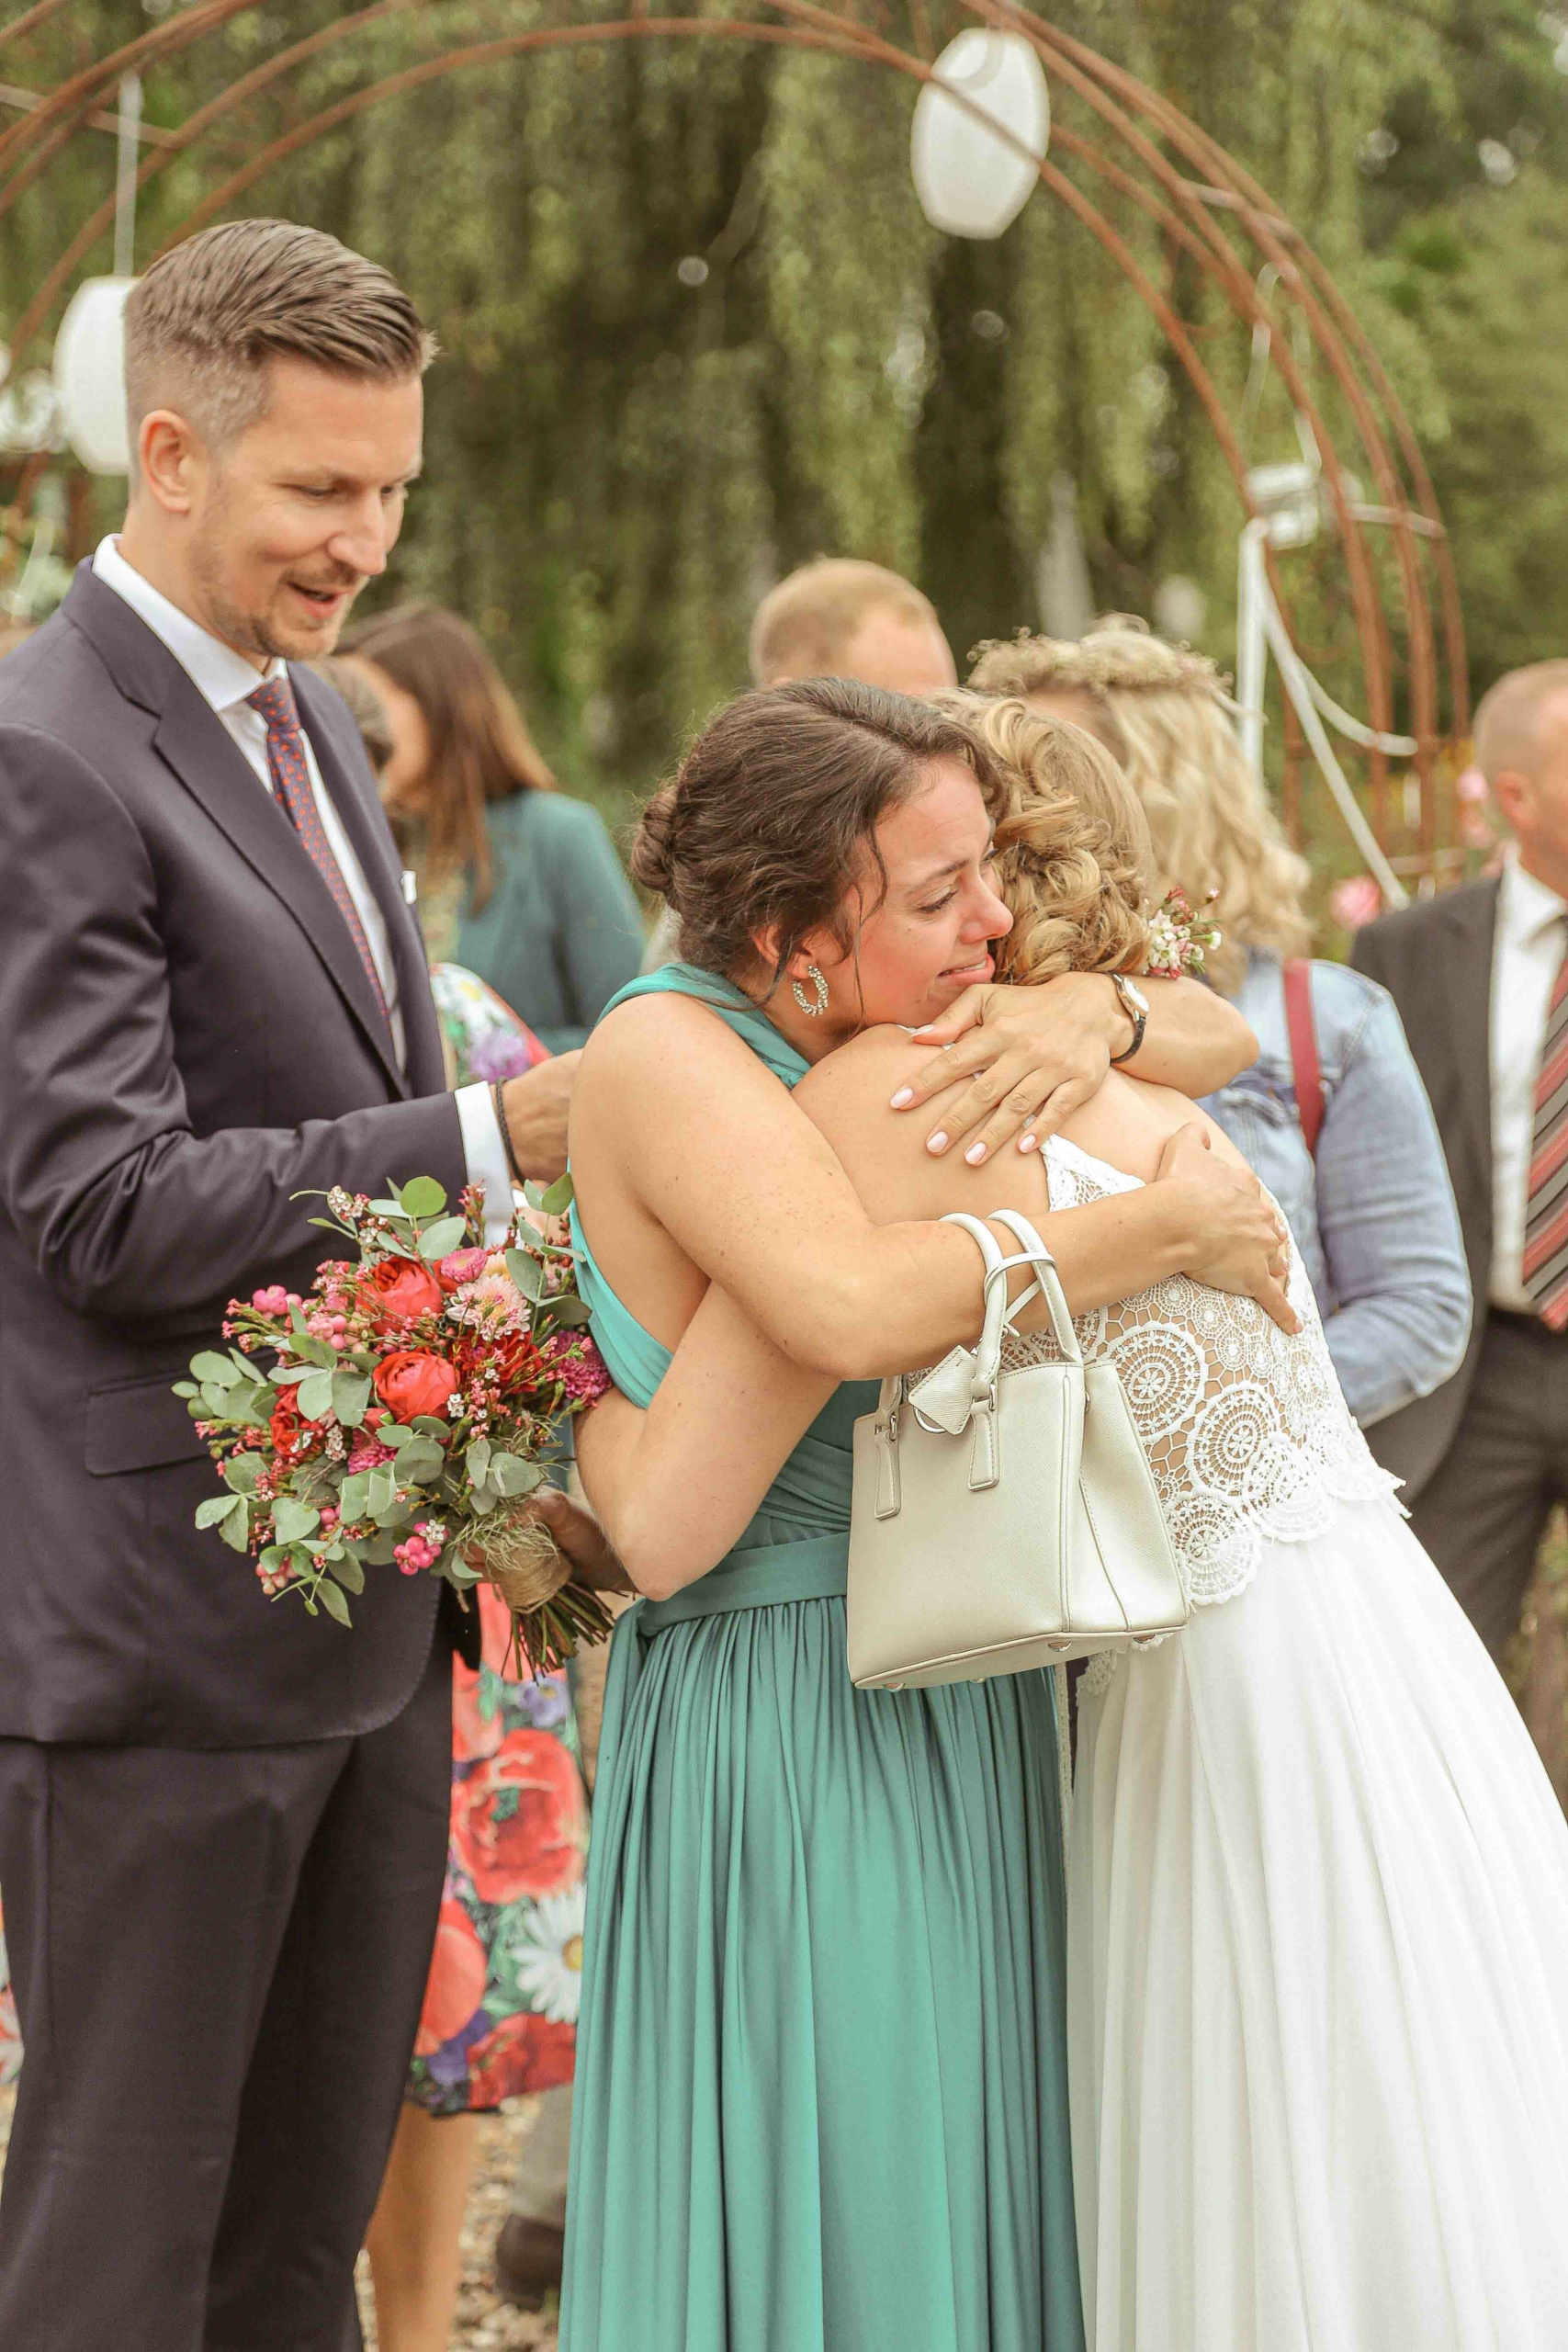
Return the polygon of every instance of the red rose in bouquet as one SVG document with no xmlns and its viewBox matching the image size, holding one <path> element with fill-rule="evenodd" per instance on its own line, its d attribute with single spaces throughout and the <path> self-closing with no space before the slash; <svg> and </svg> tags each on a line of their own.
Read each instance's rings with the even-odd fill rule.
<svg viewBox="0 0 1568 2352">
<path fill-rule="evenodd" d="M 407 1423 L 418 1415 L 444 1417 L 448 1400 L 459 1385 L 457 1371 L 446 1359 L 426 1351 L 399 1351 L 387 1355 L 373 1375 L 374 1389 L 397 1421 Z"/>
<path fill-rule="evenodd" d="M 415 2055 L 426 2056 L 464 2030 L 482 2003 L 487 1973 L 486 1954 L 474 1928 L 461 1905 L 448 1898 L 441 1905 L 434 1948 L 415 2045 Z"/>
<path fill-rule="evenodd" d="M 282 1461 L 292 1463 L 319 1444 L 321 1434 L 318 1425 L 299 1412 L 295 1388 L 291 1385 L 278 1391 L 270 1419 L 270 1432 L 274 1450 Z"/>
<path fill-rule="evenodd" d="M 585 1824 L 581 1782 L 571 1754 L 552 1734 L 524 1728 L 510 1735 L 498 1753 L 487 1758 L 454 1790 L 452 1837 L 455 1851 L 481 1901 L 508 1904 L 524 1895 L 537 1899 L 565 1891 L 581 1871 Z"/>
<path fill-rule="evenodd" d="M 468 2058 L 470 2104 L 483 2108 L 498 2107 L 505 2097 L 539 2093 L 571 2081 L 574 2069 L 576 2026 L 526 2012 L 504 2018 L 488 2037 L 472 2046 Z"/>
<path fill-rule="evenodd" d="M 359 1290 L 362 1306 L 375 1318 L 374 1327 L 378 1334 L 418 1320 L 421 1317 L 440 1311 L 446 1295 L 438 1278 L 423 1261 L 392 1255 L 378 1261 L 361 1278 Z"/>
</svg>

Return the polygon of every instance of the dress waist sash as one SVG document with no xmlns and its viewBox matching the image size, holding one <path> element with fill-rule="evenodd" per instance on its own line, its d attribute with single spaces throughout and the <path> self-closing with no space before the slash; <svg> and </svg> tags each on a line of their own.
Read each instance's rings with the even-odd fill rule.
<svg viewBox="0 0 1568 2352">
<path fill-rule="evenodd" d="M 639 1635 L 649 1637 L 678 1623 L 721 1613 L 843 1596 L 847 1590 L 848 1533 L 840 1532 L 732 1553 L 723 1563 L 663 1601 L 642 1600 L 634 1612 Z"/>
</svg>

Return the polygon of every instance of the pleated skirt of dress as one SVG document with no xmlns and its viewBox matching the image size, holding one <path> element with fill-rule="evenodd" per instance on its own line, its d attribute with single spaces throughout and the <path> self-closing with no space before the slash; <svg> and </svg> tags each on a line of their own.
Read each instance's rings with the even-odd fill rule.
<svg viewBox="0 0 1568 2352">
<path fill-rule="evenodd" d="M 856 1693 L 846 1674 L 843 1601 L 819 1599 L 708 1616 L 641 1637 L 633 1611 L 616 1632 L 594 1813 L 574 2120 L 561 2352 L 1081 2352 L 1065 2053 L 1065 1935 L 1053 1701 L 1041 1675 L 922 1693 Z"/>
<path fill-rule="evenodd" d="M 1568 1830 L 1516 1707 L 1460 1607 L 1392 1504 L 1339 1504 L 1329 1532 L 1303 1544 L 1266 1545 L 1257 1582 L 1233 1601 L 1198 1611 L 1185 1635 L 1124 1664 L 1082 1712 L 1073 1826 L 1069 2023 L 1084 2307 L 1090 2352 L 1559 2352 L 1568 2344 Z"/>
</svg>

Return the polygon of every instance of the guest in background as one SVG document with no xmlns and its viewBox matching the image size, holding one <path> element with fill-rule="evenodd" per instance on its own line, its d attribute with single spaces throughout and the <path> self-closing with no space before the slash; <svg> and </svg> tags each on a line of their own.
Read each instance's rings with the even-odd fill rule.
<svg viewBox="0 0 1568 2352">
<path fill-rule="evenodd" d="M 1470 1293 L 1458 1214 L 1430 1106 L 1393 1004 L 1378 986 L 1339 964 L 1304 960 L 1311 935 L 1302 902 L 1310 870 L 1289 848 L 1241 748 L 1214 664 L 1151 636 L 1142 621 L 1111 615 L 1077 642 L 1030 638 L 983 647 L 970 684 L 983 693 L 1020 695 L 1033 710 L 1089 728 L 1118 758 L 1147 813 L 1161 888 L 1178 887 L 1220 925 L 1221 944 L 1208 953 L 1206 975 L 1240 1010 L 1260 1041 L 1258 1061 L 1205 1103 L 1284 1209 L 1314 1286 L 1329 1350 L 1352 1414 L 1369 1425 L 1440 1387 L 1461 1363 L 1469 1329 Z"/>
<path fill-rule="evenodd" d="M 455 1658 L 452 1816 L 446 1882 L 408 2088 L 382 2189 L 367 2235 L 381 2352 L 447 2352 L 461 2273 L 460 2234 L 475 2163 L 479 2118 L 516 2094 L 542 2094 L 541 2111 L 525 2144 L 522 2182 L 538 2209 L 505 2225 L 511 2284 L 531 2294 L 560 2280 L 589 1817 L 575 1713 L 565 1671 L 535 1681 L 512 1673 L 510 1614 L 490 1585 L 473 1590 L 482 1634 L 478 1670 Z M 458 964 L 440 963 L 431 974 L 451 1087 L 503 1080 L 549 1057 L 540 1041 L 484 981 Z M 384 791 L 395 734 L 367 667 L 338 658 L 315 665 L 347 700 Z"/>
<path fill-rule="evenodd" d="M 1377 1430 L 1374 1449 L 1404 1479 L 1416 1529 L 1496 1658 L 1516 1628 L 1551 1507 L 1568 1497 L 1568 661 L 1555 659 L 1505 674 L 1482 699 L 1474 722 L 1475 758 L 1513 836 L 1502 873 L 1386 916 L 1356 933 L 1351 959 L 1393 994 L 1431 1096 L 1457 1194 L 1478 1311 L 1467 1355 L 1453 1379 Z"/>
<path fill-rule="evenodd" d="M 394 745 L 382 782 L 389 814 L 413 826 L 428 943 L 434 961 L 453 960 L 478 973 L 555 1054 L 581 1047 L 607 1000 L 637 973 L 644 931 L 636 898 L 601 818 L 588 804 L 558 791 L 508 690 L 473 628 L 456 616 L 424 605 L 407 605 L 378 616 L 354 635 L 351 656 L 384 702 Z"/>
<path fill-rule="evenodd" d="M 957 674 L 952 650 L 931 600 L 909 582 L 880 565 L 855 559 L 820 558 L 794 571 L 769 591 L 756 608 L 750 638 L 750 666 L 753 684 L 769 686 L 816 676 L 840 676 L 919 699 L 956 688 Z M 650 972 L 677 958 L 679 924 L 667 909 L 656 921 L 643 960 L 643 969 Z"/>
<path fill-rule="evenodd" d="M 840 675 L 918 698 L 954 687 L 958 680 L 953 654 L 933 606 L 922 593 L 900 576 L 871 561 L 825 557 L 801 567 L 775 585 L 759 603 L 750 632 L 750 655 L 753 683 L 765 686 L 812 676 Z"/>
</svg>

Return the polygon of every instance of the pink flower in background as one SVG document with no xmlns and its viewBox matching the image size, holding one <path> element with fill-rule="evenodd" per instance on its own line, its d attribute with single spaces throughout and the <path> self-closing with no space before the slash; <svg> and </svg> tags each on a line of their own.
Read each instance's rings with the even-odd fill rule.
<svg viewBox="0 0 1568 2352">
<path fill-rule="evenodd" d="M 1335 920 L 1348 930 L 1356 930 L 1374 920 L 1382 910 L 1382 893 L 1372 876 L 1362 875 L 1344 880 L 1334 887 L 1329 897 L 1330 910 Z"/>
<path fill-rule="evenodd" d="M 355 1442 L 346 1462 L 346 1471 L 351 1474 L 371 1470 L 395 1459 L 393 1450 L 387 1447 L 372 1435 L 361 1434 Z"/>
<path fill-rule="evenodd" d="M 484 1271 L 490 1254 L 484 1248 L 462 1249 L 449 1254 L 436 1263 L 434 1271 L 444 1291 L 449 1293 L 474 1280 Z"/>
<path fill-rule="evenodd" d="M 597 1401 L 613 1385 L 603 1358 L 592 1336 L 558 1333 L 546 1341 L 539 1351 L 556 1374 L 568 1398 L 588 1405 Z"/>
</svg>

